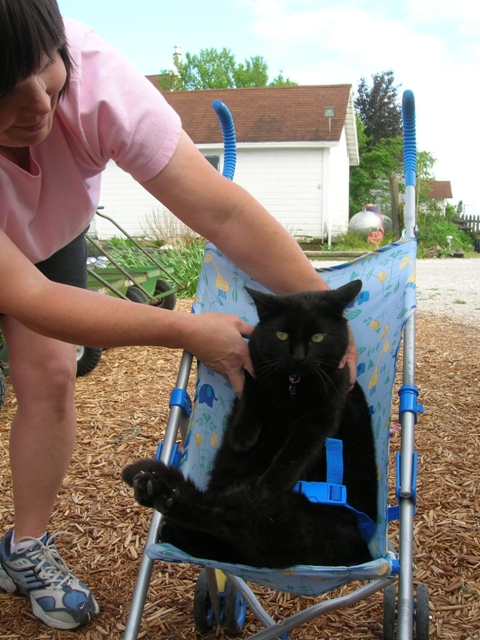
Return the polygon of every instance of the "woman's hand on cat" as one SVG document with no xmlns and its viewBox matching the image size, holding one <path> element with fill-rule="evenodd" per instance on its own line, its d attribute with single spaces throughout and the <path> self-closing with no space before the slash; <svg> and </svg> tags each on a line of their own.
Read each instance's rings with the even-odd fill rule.
<svg viewBox="0 0 480 640">
<path fill-rule="evenodd" d="M 358 353 L 350 327 L 348 325 L 349 338 L 349 342 L 347 348 L 346 354 L 342 359 L 340 363 L 339 368 L 343 368 L 344 366 L 348 366 L 349 372 L 349 391 L 352 390 L 356 380 L 356 374 L 358 358 Z"/>
<path fill-rule="evenodd" d="M 209 312 L 202 314 L 192 314 L 191 318 L 196 330 L 192 330 L 189 335 L 189 345 L 185 347 L 200 361 L 208 368 L 223 376 L 232 386 L 237 396 L 242 396 L 245 380 L 245 369 L 254 377 L 253 366 L 250 357 L 248 346 L 244 339 L 249 337 L 253 331 L 253 327 L 236 316 L 229 314 Z"/>
</svg>

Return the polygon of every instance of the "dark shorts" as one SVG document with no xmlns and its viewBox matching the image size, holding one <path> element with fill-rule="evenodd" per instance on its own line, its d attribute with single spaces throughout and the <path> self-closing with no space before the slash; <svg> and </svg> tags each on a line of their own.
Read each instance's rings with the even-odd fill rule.
<svg viewBox="0 0 480 640">
<path fill-rule="evenodd" d="M 55 282 L 75 286 L 81 288 L 87 288 L 87 256 L 88 254 L 84 232 L 45 261 L 40 262 L 35 265 L 47 278 Z"/>
<path fill-rule="evenodd" d="M 86 289 L 87 287 L 87 259 L 88 253 L 84 234 L 88 229 L 64 247 L 55 253 L 49 258 L 34 265 L 50 280 L 58 283 L 70 285 Z M 0 317 L 4 316 L 0 312 Z"/>
</svg>

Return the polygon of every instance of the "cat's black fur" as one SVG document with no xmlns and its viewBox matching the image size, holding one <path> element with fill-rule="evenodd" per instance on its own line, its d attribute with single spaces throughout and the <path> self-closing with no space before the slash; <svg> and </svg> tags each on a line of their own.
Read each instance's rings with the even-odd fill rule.
<svg viewBox="0 0 480 640">
<path fill-rule="evenodd" d="M 248 290 L 255 302 L 260 320 L 250 339 L 250 351 L 256 378 L 247 375 L 243 397 L 235 401 L 223 440 L 215 458 L 207 489 L 202 492 L 177 469 L 152 460 L 142 460 L 123 469 L 123 479 L 134 488 L 136 499 L 140 504 L 155 508 L 166 517 L 160 538 L 195 556 L 262 567 L 283 568 L 297 564 L 346 566 L 371 560 L 369 550 L 358 530 L 356 516 L 345 507 L 316 504 L 292 489 L 298 480 L 325 481 L 325 438 L 334 437 L 343 440 L 344 478 L 349 504 L 375 521 L 377 516 L 376 464 L 370 414 L 365 397 L 357 382 L 349 393 L 349 367 L 338 368 L 347 348 L 348 334 L 343 311 L 362 288 L 359 279 L 336 290 L 273 296 Z M 292 375 L 300 377 L 296 384 L 289 381 Z"/>
</svg>

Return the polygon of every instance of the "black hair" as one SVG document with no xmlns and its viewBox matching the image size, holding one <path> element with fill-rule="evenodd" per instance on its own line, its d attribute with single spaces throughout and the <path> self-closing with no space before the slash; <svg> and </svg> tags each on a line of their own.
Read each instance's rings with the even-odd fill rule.
<svg viewBox="0 0 480 640">
<path fill-rule="evenodd" d="M 24 80 L 39 70 L 44 55 L 51 57 L 58 51 L 64 63 L 67 73 L 67 79 L 61 93 L 68 91 L 68 83 L 73 63 L 68 52 L 68 46 L 63 21 L 56 0 L 0 0 L 0 97 L 12 91 L 18 83 Z"/>
</svg>

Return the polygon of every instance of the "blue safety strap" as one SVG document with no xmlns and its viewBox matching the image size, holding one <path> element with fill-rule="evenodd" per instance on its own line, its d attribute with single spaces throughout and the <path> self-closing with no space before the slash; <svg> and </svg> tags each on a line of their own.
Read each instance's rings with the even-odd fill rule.
<svg viewBox="0 0 480 640">
<path fill-rule="evenodd" d="M 376 529 L 376 525 L 368 515 L 353 508 L 347 501 L 347 490 L 343 483 L 343 442 L 337 439 L 327 438 L 325 443 L 326 449 L 327 477 L 326 482 L 310 482 L 300 481 L 294 486 L 293 490 L 304 495 L 312 502 L 346 507 L 356 514 L 360 533 L 367 544 L 369 543 L 373 536 Z"/>
</svg>

